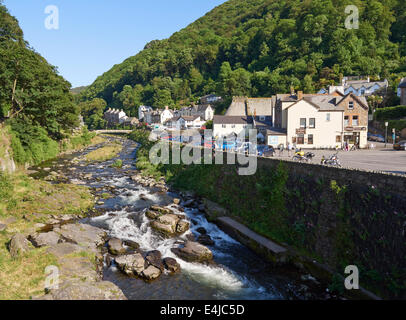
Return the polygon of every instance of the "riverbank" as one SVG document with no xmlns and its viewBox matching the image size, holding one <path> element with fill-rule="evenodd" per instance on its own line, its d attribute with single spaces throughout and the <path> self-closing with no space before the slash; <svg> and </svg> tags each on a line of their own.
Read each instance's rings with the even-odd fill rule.
<svg viewBox="0 0 406 320">
<path fill-rule="evenodd" d="M 85 217 L 89 211 L 93 209 L 95 204 L 95 199 L 88 187 L 63 183 L 54 184 L 41 180 L 37 180 L 27 175 L 27 171 L 22 168 L 13 173 L 0 172 L 0 300 L 22 300 L 31 299 L 45 294 L 46 268 L 50 266 L 58 267 L 62 276 L 61 280 L 71 280 L 75 277 L 80 278 L 83 273 L 92 274 L 93 279 L 100 278 L 100 272 L 96 273 L 97 267 L 101 263 L 95 258 L 99 255 L 93 240 L 89 238 L 86 246 L 60 245 L 59 242 L 65 242 L 59 228 L 75 228 L 76 222 Z M 88 145 L 104 143 L 104 138 L 90 135 L 86 137 L 78 136 L 63 148 L 66 155 L 82 149 Z M 75 236 L 81 238 L 84 231 L 76 230 Z M 58 173 L 49 171 L 50 176 L 56 177 Z M 108 286 L 104 292 L 108 292 Z M 103 294 L 99 292 L 99 298 Z M 78 266 L 75 271 L 74 265 Z"/>
<path fill-rule="evenodd" d="M 406 200 L 388 191 L 379 190 L 348 180 L 347 184 L 338 183 L 331 179 L 319 178 L 310 171 L 306 174 L 298 174 L 298 170 L 292 171 L 282 162 L 274 161 L 261 165 L 254 176 L 238 176 L 235 165 L 153 165 L 148 161 L 149 150 L 155 143 L 148 140 L 149 131 L 136 131 L 129 136 L 142 144 L 138 149 L 137 167 L 143 175 L 156 179 L 164 177 L 170 186 L 178 190 L 192 190 L 199 196 L 217 202 L 227 210 L 229 216 L 261 235 L 285 246 L 319 265 L 325 265 L 336 275 L 332 277 L 321 269 L 311 270 L 321 277 L 329 279 L 329 288 L 338 293 L 345 293 L 343 278 L 346 265 L 356 265 L 360 270 L 360 285 L 383 297 L 390 298 L 400 298 L 405 296 L 405 270 L 401 252 L 405 250 L 402 238 L 402 228 L 404 228 L 405 216 L 402 209 L 406 206 Z M 296 262 L 296 264 L 308 270 L 314 269 L 312 265 L 304 265 Z M 384 225 L 392 227 L 382 229 Z M 387 230 L 399 230 L 395 232 Z"/>
</svg>

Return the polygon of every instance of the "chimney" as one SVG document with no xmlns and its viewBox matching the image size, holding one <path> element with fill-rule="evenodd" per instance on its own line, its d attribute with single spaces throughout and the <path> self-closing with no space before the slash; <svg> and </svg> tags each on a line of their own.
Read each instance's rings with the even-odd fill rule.
<svg viewBox="0 0 406 320">
<path fill-rule="evenodd" d="M 165 106 L 165 110 L 169 110 L 169 106 Z"/>
<path fill-rule="evenodd" d="M 290 88 L 290 94 L 293 96 L 295 93 L 294 87 L 292 85 Z"/>
<path fill-rule="evenodd" d="M 303 91 L 298 91 L 297 96 L 297 100 L 302 100 L 303 98 Z"/>
</svg>

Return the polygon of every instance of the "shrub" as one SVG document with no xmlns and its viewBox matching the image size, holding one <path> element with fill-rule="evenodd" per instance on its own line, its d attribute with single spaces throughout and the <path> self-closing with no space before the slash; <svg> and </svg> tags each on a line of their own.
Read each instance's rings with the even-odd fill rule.
<svg viewBox="0 0 406 320">
<path fill-rule="evenodd" d="M 376 110 L 375 115 L 376 120 L 382 121 L 389 120 L 394 120 L 399 119 L 403 117 L 406 117 L 406 106 L 396 106 L 398 107 L 394 107 L 380 108 Z"/>
</svg>

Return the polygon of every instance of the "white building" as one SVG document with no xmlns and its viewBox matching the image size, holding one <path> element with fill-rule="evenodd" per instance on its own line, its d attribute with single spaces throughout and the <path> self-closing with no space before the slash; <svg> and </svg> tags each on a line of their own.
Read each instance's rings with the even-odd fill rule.
<svg viewBox="0 0 406 320">
<path fill-rule="evenodd" d="M 200 129 L 205 123 L 206 122 L 201 120 L 200 116 L 182 116 L 178 117 L 175 117 L 165 122 L 166 126 L 169 128 L 179 130 L 196 129 Z"/>
<path fill-rule="evenodd" d="M 345 95 L 352 93 L 358 96 L 369 96 L 380 91 L 384 93 L 387 89 L 389 85 L 387 78 L 383 81 L 373 81 L 371 82 L 369 77 L 364 80 L 351 80 L 347 77 L 344 77 L 341 86 L 331 86 L 327 89 L 323 88 L 317 93 L 322 94 L 331 94 L 336 91 L 341 93 Z"/>
<path fill-rule="evenodd" d="M 248 136 L 250 129 L 253 129 L 253 124 L 252 117 L 242 116 L 225 116 L 215 115 L 213 121 L 213 137 L 216 139 L 227 137 L 233 135 L 237 136 L 242 135 Z"/>
<path fill-rule="evenodd" d="M 139 121 L 144 121 L 145 115 L 145 113 L 150 112 L 154 111 L 153 110 L 153 108 L 148 106 L 140 106 L 138 110 L 138 117 Z"/>
</svg>

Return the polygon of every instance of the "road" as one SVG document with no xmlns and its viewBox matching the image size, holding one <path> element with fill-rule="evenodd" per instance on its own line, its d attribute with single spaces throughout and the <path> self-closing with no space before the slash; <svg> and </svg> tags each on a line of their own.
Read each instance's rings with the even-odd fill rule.
<svg viewBox="0 0 406 320">
<path fill-rule="evenodd" d="M 406 175 L 406 151 L 397 151 L 393 150 L 392 145 L 388 145 L 385 149 L 383 144 L 378 144 L 377 148 L 372 150 L 343 151 L 339 151 L 338 156 L 343 167 L 375 171 L 379 171 Z M 337 152 L 326 150 L 307 150 L 317 154 L 312 163 L 320 163 L 323 154 L 327 158 Z M 279 156 L 277 150 L 277 158 L 285 159 L 289 158 L 287 150 L 282 156 Z M 293 156 L 293 152 L 291 152 L 291 156 Z"/>
</svg>

